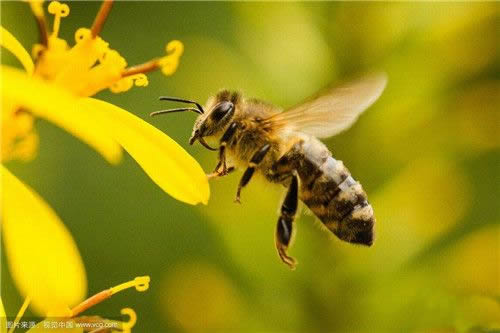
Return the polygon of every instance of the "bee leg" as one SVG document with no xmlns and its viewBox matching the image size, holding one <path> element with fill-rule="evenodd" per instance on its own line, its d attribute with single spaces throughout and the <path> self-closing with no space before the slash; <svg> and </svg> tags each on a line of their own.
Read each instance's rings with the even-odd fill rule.
<svg viewBox="0 0 500 333">
<path fill-rule="evenodd" d="M 287 255 L 287 250 L 293 235 L 293 224 L 298 204 L 298 183 L 297 176 L 294 174 L 281 208 L 281 214 L 278 220 L 275 240 L 278 253 L 282 261 L 289 266 L 291 270 L 295 269 L 296 262 L 295 259 Z"/>
<path fill-rule="evenodd" d="M 228 142 L 234 135 L 238 126 L 237 122 L 232 122 L 224 133 L 220 141 L 219 152 L 219 161 L 212 174 L 208 175 L 210 177 L 208 178 L 223 176 L 227 175 L 229 172 L 226 163 L 225 149 Z M 220 172 L 219 170 L 222 166 L 222 170 Z"/>
<path fill-rule="evenodd" d="M 227 168 L 225 173 L 224 173 L 217 171 L 212 172 L 214 173 L 207 174 L 207 177 L 210 179 L 224 176 L 229 174 L 235 170 L 235 167 L 231 166 Z"/>
<path fill-rule="evenodd" d="M 264 158 L 270 148 L 270 144 L 266 144 L 256 152 L 252 157 L 250 161 L 249 166 L 245 171 L 242 177 L 238 186 L 235 202 L 240 203 L 240 196 L 242 188 L 246 186 L 254 174 L 255 168 Z"/>
</svg>

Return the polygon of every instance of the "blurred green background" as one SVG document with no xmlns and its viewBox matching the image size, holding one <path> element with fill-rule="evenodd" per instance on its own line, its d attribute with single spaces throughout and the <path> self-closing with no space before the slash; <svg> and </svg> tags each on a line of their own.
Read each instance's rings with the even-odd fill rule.
<svg viewBox="0 0 500 333">
<path fill-rule="evenodd" d="M 124 292 L 88 312 L 114 318 L 124 306 L 134 307 L 139 317 L 134 331 L 256 331 L 423 332 L 486 331 L 500 328 L 500 236 L 499 191 L 500 101 L 498 37 L 500 17 L 497 3 L 364 3 L 116 2 L 101 35 L 133 65 L 162 54 L 167 41 L 179 38 L 186 46 L 178 72 L 168 78 L 159 73 L 150 74 L 148 88 L 135 88 L 124 94 L 100 93 L 97 98 L 109 101 L 154 124 L 185 147 L 209 173 L 216 164 L 216 154 L 187 143 L 195 115 L 179 114 L 151 119 L 148 113 L 167 107 L 156 99 L 161 95 L 181 96 L 202 102 L 221 88 L 239 89 L 246 94 L 286 107 L 293 105 L 330 83 L 364 71 L 385 70 L 389 77 L 388 87 L 378 102 L 348 131 L 325 141 L 335 157 L 343 161 L 367 192 L 377 217 L 375 246 L 367 249 L 342 242 L 318 227 L 313 215 L 303 214 L 297 221 L 297 236 L 290 252 L 300 263 L 293 273 L 277 258 L 273 237 L 283 189 L 256 178 L 242 193 L 242 206 L 232 203 L 241 173 L 211 182 L 212 195 L 208 206 L 192 207 L 173 200 L 158 188 L 128 155 L 118 167 L 110 166 L 90 148 L 50 123 L 37 121 L 41 144 L 37 158 L 30 163 L 10 162 L 6 167 L 40 194 L 54 208 L 75 237 L 87 270 L 90 295 L 139 275 L 151 275 L 151 287 L 146 293 Z M 39 34 L 27 3 L 1 1 L 1 24 L 17 36 L 29 51 Z M 70 15 L 62 21 L 60 36 L 72 42 L 75 29 L 91 25 L 100 2 L 73 2 Z M 13 286 L 2 254 L 2 296 L 8 315 L 15 314 L 23 301 Z M 11 54 L 2 53 L 2 63 L 20 67 Z"/>
</svg>

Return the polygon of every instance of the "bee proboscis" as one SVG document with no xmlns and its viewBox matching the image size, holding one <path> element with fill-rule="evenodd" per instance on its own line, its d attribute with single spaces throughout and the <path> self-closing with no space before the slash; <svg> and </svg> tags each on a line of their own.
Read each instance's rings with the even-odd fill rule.
<svg viewBox="0 0 500 333">
<path fill-rule="evenodd" d="M 210 177 L 222 177 L 239 167 L 246 168 L 238 186 L 235 201 L 240 202 L 241 191 L 249 182 L 255 172 L 259 172 L 270 182 L 282 184 L 288 189 L 282 204 L 277 224 L 275 242 L 280 259 L 293 269 L 297 262 L 286 253 L 294 232 L 294 222 L 299 199 L 320 219 L 323 224 L 339 238 L 345 241 L 369 246 L 373 244 L 375 219 L 372 207 L 367 200 L 367 196 L 360 183 L 355 180 L 341 161 L 333 158 L 329 150 L 319 139 L 333 136 L 348 128 L 357 120 L 358 116 L 378 99 L 385 87 L 388 77 L 383 73 L 375 73 L 327 90 L 316 97 L 285 111 L 264 101 L 244 98 L 239 92 L 223 90 L 209 99 L 204 107 L 194 101 L 171 97 L 161 97 L 160 99 L 191 104 L 194 106 L 153 112 L 152 115 L 185 111 L 193 111 L 198 113 L 189 143 L 199 142 L 208 149 L 218 151 L 218 163 Z M 206 138 L 218 140 L 219 145 L 217 149 L 207 145 Z"/>
</svg>

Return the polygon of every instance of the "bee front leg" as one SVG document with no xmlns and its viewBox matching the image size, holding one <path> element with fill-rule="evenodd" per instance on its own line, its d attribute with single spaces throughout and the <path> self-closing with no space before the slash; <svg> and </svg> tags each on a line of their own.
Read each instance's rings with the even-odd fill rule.
<svg viewBox="0 0 500 333">
<path fill-rule="evenodd" d="M 235 167 L 233 166 L 229 166 L 231 167 L 227 167 L 225 172 L 218 171 L 217 172 L 218 168 L 215 169 L 217 170 L 212 173 L 206 175 L 209 179 L 216 178 L 220 177 L 225 176 L 235 171 Z"/>
<path fill-rule="evenodd" d="M 240 203 L 240 196 L 242 188 L 246 186 L 252 177 L 255 171 L 255 167 L 262 161 L 269 150 L 271 146 L 270 144 L 266 144 L 256 152 L 252 157 L 250 161 L 249 166 L 245 171 L 242 177 L 238 186 L 235 202 Z"/>
<path fill-rule="evenodd" d="M 229 125 L 228 129 L 224 133 L 220 141 L 219 152 L 218 157 L 219 155 L 219 160 L 212 174 L 206 175 L 210 178 L 225 176 L 231 172 L 234 171 L 234 167 L 227 168 L 226 161 L 225 149 L 229 141 L 234 135 L 238 127 L 238 123 L 234 122 Z M 221 168 L 222 166 L 222 170 L 218 170 Z"/>
<path fill-rule="evenodd" d="M 298 204 L 298 183 L 297 176 L 294 174 L 281 208 L 281 214 L 278 220 L 275 241 L 278 253 L 282 261 L 289 266 L 291 270 L 295 269 L 296 263 L 295 259 L 287 255 L 287 250 L 293 235 L 293 225 Z"/>
</svg>

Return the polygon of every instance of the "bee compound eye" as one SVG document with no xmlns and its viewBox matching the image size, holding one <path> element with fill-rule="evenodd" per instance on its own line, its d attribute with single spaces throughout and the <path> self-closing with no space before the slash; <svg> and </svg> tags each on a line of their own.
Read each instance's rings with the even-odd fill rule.
<svg viewBox="0 0 500 333">
<path fill-rule="evenodd" d="M 234 107 L 233 103 L 232 103 L 228 101 L 224 101 L 224 102 L 219 103 L 214 109 L 211 116 L 214 121 L 218 121 L 222 119 L 224 116 L 233 111 Z"/>
</svg>

